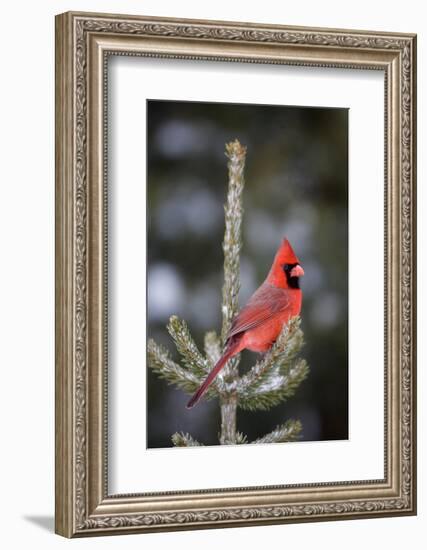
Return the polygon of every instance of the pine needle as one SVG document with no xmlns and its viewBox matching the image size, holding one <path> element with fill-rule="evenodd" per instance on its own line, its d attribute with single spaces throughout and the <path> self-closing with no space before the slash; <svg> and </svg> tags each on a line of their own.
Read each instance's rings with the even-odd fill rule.
<svg viewBox="0 0 427 550">
<path fill-rule="evenodd" d="M 172 443 L 177 447 L 186 447 L 203 446 L 203 445 L 193 438 L 190 434 L 181 432 L 175 432 L 171 437 Z"/>
<path fill-rule="evenodd" d="M 277 426 L 273 431 L 258 439 L 250 443 L 252 444 L 280 443 L 296 441 L 300 439 L 302 430 L 302 423 L 298 420 L 294 420 L 290 419 L 287 422 L 280 426 Z"/>
</svg>

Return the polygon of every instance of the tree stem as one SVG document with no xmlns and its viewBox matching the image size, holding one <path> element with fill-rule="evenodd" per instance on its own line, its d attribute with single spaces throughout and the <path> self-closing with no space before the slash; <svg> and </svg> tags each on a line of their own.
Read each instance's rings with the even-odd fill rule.
<svg viewBox="0 0 427 550">
<path fill-rule="evenodd" d="M 228 170 L 229 182 L 225 212 L 225 231 L 223 244 L 224 258 L 224 277 L 222 309 L 223 318 L 222 323 L 221 342 L 224 347 L 234 317 L 238 309 L 238 298 L 240 286 L 240 266 L 241 226 L 243 213 L 242 202 L 242 196 L 244 185 L 244 170 L 246 154 L 246 148 L 237 140 L 226 144 L 226 155 L 228 159 Z M 236 444 L 237 393 L 223 392 L 220 395 L 221 423 L 220 444 Z M 238 380 L 238 365 L 239 359 L 237 355 L 229 360 L 223 370 L 223 378 L 228 384 Z"/>
<path fill-rule="evenodd" d="M 232 394 L 224 395 L 220 397 L 221 421 L 221 429 L 220 442 L 222 445 L 229 444 L 236 444 L 236 427 L 237 397 L 235 393 Z"/>
</svg>

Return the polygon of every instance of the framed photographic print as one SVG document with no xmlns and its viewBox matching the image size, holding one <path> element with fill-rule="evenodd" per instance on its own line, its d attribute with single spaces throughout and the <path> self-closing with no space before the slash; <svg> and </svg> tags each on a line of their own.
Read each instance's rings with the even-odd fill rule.
<svg viewBox="0 0 427 550">
<path fill-rule="evenodd" d="M 70 12 L 56 17 L 56 532 L 67 537 L 416 514 L 415 307 L 416 275 L 415 192 L 416 36 L 410 34 L 305 28 Z"/>
</svg>

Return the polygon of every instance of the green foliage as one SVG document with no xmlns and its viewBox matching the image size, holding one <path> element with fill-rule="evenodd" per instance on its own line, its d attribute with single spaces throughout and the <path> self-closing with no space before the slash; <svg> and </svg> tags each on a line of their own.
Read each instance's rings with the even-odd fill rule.
<svg viewBox="0 0 427 550">
<path fill-rule="evenodd" d="M 243 434 L 240 432 L 236 432 L 236 439 L 235 443 L 238 444 L 246 444 L 248 443 L 247 436 Z"/>
<path fill-rule="evenodd" d="M 210 363 L 202 356 L 190 334 L 187 324 L 175 315 L 169 318 L 169 323 L 167 327 L 169 333 L 173 339 L 177 349 L 182 358 L 183 363 L 187 369 L 194 373 L 197 376 L 201 378 L 205 376 L 210 371 Z"/>
<path fill-rule="evenodd" d="M 204 446 L 193 438 L 190 434 L 181 432 L 177 432 L 172 435 L 171 439 L 175 447 L 185 447 Z"/>
<path fill-rule="evenodd" d="M 153 339 L 149 339 L 147 347 L 147 352 L 148 364 L 151 369 L 170 384 L 174 384 L 186 392 L 191 393 L 196 390 L 200 383 L 200 378 L 193 372 L 180 366 L 171 359 L 167 350 L 160 345 L 156 343 Z"/>
<path fill-rule="evenodd" d="M 304 343 L 299 317 L 294 317 L 287 324 L 270 350 L 243 377 L 238 374 L 239 354 L 229 360 L 206 393 L 206 398 L 218 397 L 221 409 L 221 432 L 218 440 L 224 444 L 253 444 L 295 441 L 301 437 L 302 427 L 300 420 L 290 419 L 265 436 L 250 442 L 245 435 L 236 430 L 236 407 L 251 411 L 267 410 L 292 396 L 310 371 L 304 359 L 297 358 Z M 236 140 L 225 145 L 228 159 L 229 185 L 225 209 L 225 232 L 223 244 L 224 258 L 224 282 L 222 292 L 222 321 L 221 338 L 213 331 L 207 332 L 204 341 L 204 355 L 198 348 L 191 335 L 187 324 L 174 315 L 170 318 L 167 328 L 182 359 L 181 365 L 172 360 L 167 350 L 150 339 L 148 343 L 148 366 L 167 382 L 190 394 L 195 392 L 219 358 L 232 322 L 238 310 L 238 296 L 240 288 L 240 267 L 241 229 L 243 213 L 242 202 L 246 149 Z M 187 433 L 177 432 L 171 437 L 173 445 L 184 447 L 204 445 Z"/>
<path fill-rule="evenodd" d="M 283 329 L 275 343 L 262 360 L 257 362 L 247 374 L 240 378 L 236 386 L 238 397 L 238 406 L 243 409 L 250 410 L 266 410 L 280 403 L 294 394 L 296 389 L 308 374 L 308 367 L 305 360 L 296 358 L 303 344 L 303 334 L 300 328 L 300 317 L 293 317 Z"/>
<path fill-rule="evenodd" d="M 302 423 L 298 420 L 289 420 L 280 426 L 277 426 L 273 431 L 266 435 L 253 441 L 252 444 L 280 443 L 287 442 L 295 441 L 299 439 L 302 431 Z"/>
<path fill-rule="evenodd" d="M 242 202 L 242 195 L 244 187 L 243 171 L 245 162 L 246 149 L 236 140 L 226 145 L 226 156 L 228 157 L 229 181 L 227 200 L 224 207 L 225 215 L 225 232 L 223 244 L 224 260 L 224 282 L 222 292 L 222 327 L 221 338 L 223 346 L 226 339 L 234 317 L 238 310 L 238 297 L 240 289 L 240 251 L 242 243 L 241 236 L 241 229 L 243 213 Z"/>
</svg>

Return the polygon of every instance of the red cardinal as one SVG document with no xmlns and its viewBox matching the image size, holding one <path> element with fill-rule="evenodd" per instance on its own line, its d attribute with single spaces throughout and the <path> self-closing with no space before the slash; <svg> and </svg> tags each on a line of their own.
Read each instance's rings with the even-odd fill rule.
<svg viewBox="0 0 427 550">
<path fill-rule="evenodd" d="M 284 239 L 276 254 L 271 268 L 266 279 L 249 300 L 247 304 L 235 318 L 228 334 L 223 354 L 205 380 L 187 404 L 187 408 L 191 408 L 198 402 L 214 379 L 229 359 L 245 349 L 257 352 L 265 352 L 269 350 L 290 318 L 299 314 L 301 309 L 302 297 L 298 278 L 305 274 L 288 240 Z"/>
</svg>

